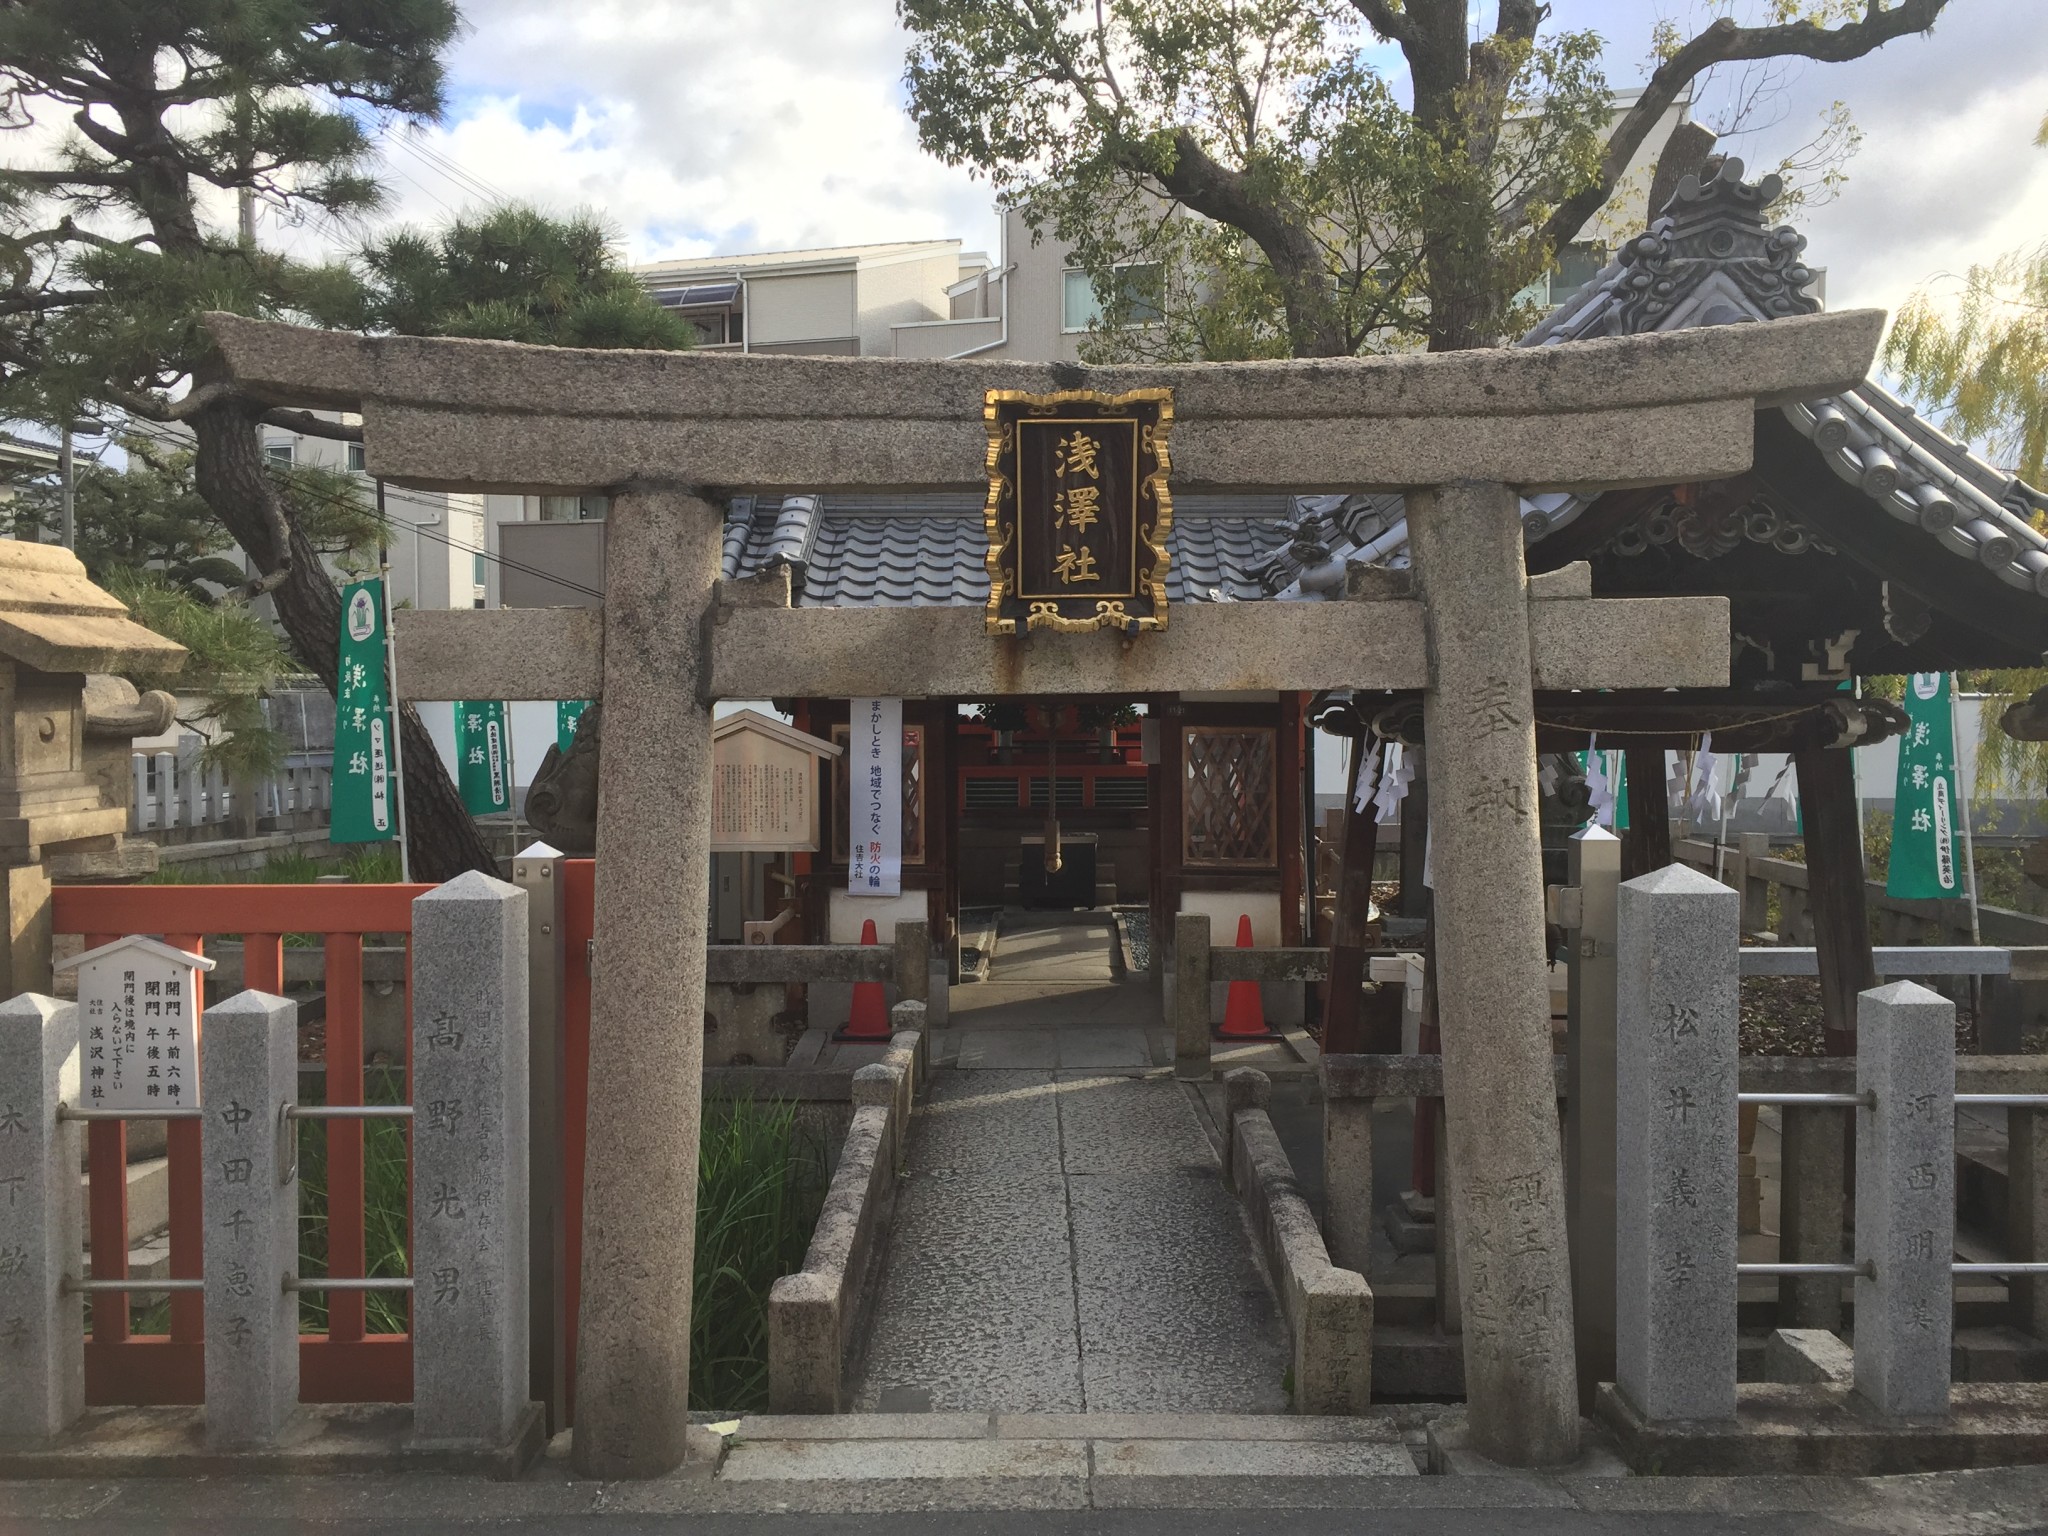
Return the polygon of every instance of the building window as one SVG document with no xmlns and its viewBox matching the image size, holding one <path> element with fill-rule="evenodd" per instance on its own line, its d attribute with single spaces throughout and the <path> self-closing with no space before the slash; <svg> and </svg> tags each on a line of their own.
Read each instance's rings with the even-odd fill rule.
<svg viewBox="0 0 2048 1536">
<path fill-rule="evenodd" d="M 1116 290 L 1126 323 L 1144 325 L 1163 320 L 1163 269 L 1160 263 L 1132 263 L 1115 268 Z M 1068 269 L 1063 273 L 1062 328 L 1068 332 L 1086 331 L 1100 324 L 1103 307 L 1090 274 L 1078 269 Z"/>
<path fill-rule="evenodd" d="M 1561 302 L 1595 277 L 1608 260 L 1605 248 L 1593 244 L 1575 243 L 1558 250 L 1556 258 L 1557 267 L 1550 277 L 1549 297 L 1553 304 Z"/>
<path fill-rule="evenodd" d="M 545 496 L 540 498 L 540 520 L 562 522 L 604 520 L 608 510 L 608 497 L 601 495 Z"/>
<path fill-rule="evenodd" d="M 355 473 L 363 473 L 366 467 L 364 443 L 350 441 L 346 445 L 346 466 L 349 471 Z"/>
<path fill-rule="evenodd" d="M 487 582 L 486 557 L 483 552 L 474 552 L 472 559 L 472 584 L 479 587 L 485 586 Z"/>
<path fill-rule="evenodd" d="M 291 439 L 267 441 L 264 447 L 265 455 L 272 463 L 289 467 L 294 461 L 294 444 Z"/>
<path fill-rule="evenodd" d="M 1275 732 L 1271 730 L 1196 726 L 1183 729 L 1183 862 L 1189 865 L 1274 866 L 1277 835 Z"/>
</svg>

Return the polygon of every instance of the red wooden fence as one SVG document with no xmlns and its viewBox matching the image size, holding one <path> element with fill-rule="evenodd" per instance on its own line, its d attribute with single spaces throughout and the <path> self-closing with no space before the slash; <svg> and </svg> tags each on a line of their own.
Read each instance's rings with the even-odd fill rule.
<svg viewBox="0 0 2048 1536">
<path fill-rule="evenodd" d="M 365 935 L 394 934 L 408 943 L 407 994 L 409 1016 L 411 904 L 430 885 L 308 885 L 58 887 L 53 896 L 55 932 L 83 934 L 88 949 L 129 934 L 160 935 L 173 946 L 203 955 L 206 936 L 240 933 L 244 941 L 244 986 L 275 993 L 284 992 L 284 933 L 315 933 L 325 939 L 327 1104 L 360 1106 L 364 1101 L 361 983 Z M 186 1404 L 203 1402 L 202 1297 L 195 1292 L 172 1294 L 169 1335 L 133 1335 L 125 1299 L 107 1293 L 96 1299 L 86 1353 L 86 1395 L 91 1405 Z M 329 1295 L 329 1332 L 301 1338 L 301 1398 L 308 1402 L 399 1402 L 411 1400 L 410 1336 L 367 1334 L 362 1293 L 336 1292 Z M 89 1125 L 90 1223 L 93 1279 L 127 1278 L 126 1124 L 114 1120 Z M 328 1138 L 329 1273 L 337 1278 L 365 1276 L 363 1125 L 359 1120 L 324 1121 Z M 199 1183 L 200 1125 L 194 1118 L 167 1124 L 170 1191 L 169 1272 L 173 1278 L 200 1278 L 202 1241 Z M 405 1095 L 411 1092 L 408 1050 Z"/>
</svg>

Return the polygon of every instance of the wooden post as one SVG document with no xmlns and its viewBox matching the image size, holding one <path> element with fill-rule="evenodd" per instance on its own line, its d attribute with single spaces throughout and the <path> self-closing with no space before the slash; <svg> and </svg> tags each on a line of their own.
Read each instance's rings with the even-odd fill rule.
<svg viewBox="0 0 2048 1536">
<path fill-rule="evenodd" d="M 1853 1055 L 1858 994 L 1877 985 L 1867 921 L 1863 851 L 1856 810 L 1852 763 L 1848 750 L 1811 749 L 1794 752 L 1807 851 L 1808 903 L 1814 930 L 1828 1055 Z"/>
<path fill-rule="evenodd" d="M 1368 732 L 1351 738 L 1350 768 L 1345 793 L 1328 978 L 1325 987 L 1322 1051 L 1348 1053 L 1366 1050 L 1361 1010 L 1365 963 L 1364 947 L 1370 910 L 1372 869 L 1377 847 L 1377 824 L 1371 805 L 1361 811 L 1355 804 L 1359 764 L 1373 743 Z"/>
<path fill-rule="evenodd" d="M 1279 871 L 1281 944 L 1296 947 L 1303 943 L 1304 888 L 1312 889 L 1303 864 L 1304 831 L 1303 724 L 1302 699 L 1300 693 L 1284 692 L 1279 699 L 1276 764 L 1276 817 L 1278 832 L 1276 854 Z"/>
<path fill-rule="evenodd" d="M 1807 852 L 1806 908 L 1813 930 L 1822 999 L 1825 1050 L 1831 1055 L 1854 1055 L 1858 995 L 1877 984 L 1867 925 L 1862 852 L 1851 760 L 1847 751 L 1811 748 L 1794 752 Z M 1839 1108 L 1787 1106 L 1783 1112 L 1780 1231 L 1782 1259 L 1787 1262 L 1840 1262 L 1843 1252 L 1852 1123 L 1848 1112 Z M 1780 1326 L 1838 1329 L 1841 1323 L 1841 1281 L 1833 1277 L 1787 1277 L 1780 1283 Z"/>
<path fill-rule="evenodd" d="M 1210 920 L 1205 914 L 1178 914 L 1173 927 L 1174 1003 L 1177 1078 L 1200 1081 L 1208 1079 L 1211 1069 L 1210 1020 L 1211 976 L 1211 943 Z"/>
<path fill-rule="evenodd" d="M 1625 771 L 1629 826 L 1622 831 L 1621 880 L 1626 881 L 1662 868 L 1673 862 L 1668 784 L 1665 779 L 1665 751 L 1658 747 L 1633 746 L 1624 748 Z"/>
</svg>

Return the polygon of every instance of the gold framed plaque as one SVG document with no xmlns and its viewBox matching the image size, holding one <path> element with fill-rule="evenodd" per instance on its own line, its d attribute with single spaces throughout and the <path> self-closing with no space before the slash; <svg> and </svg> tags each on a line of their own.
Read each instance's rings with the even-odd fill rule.
<svg viewBox="0 0 2048 1536">
<path fill-rule="evenodd" d="M 1158 388 L 1113 395 L 1083 389 L 1046 394 L 991 390 L 985 396 L 988 486 L 985 514 L 990 595 L 985 617 L 988 634 L 1011 634 L 1042 627 L 1059 631 L 1163 629 L 1167 622 L 1168 539 L 1171 528 L 1168 439 L 1173 421 L 1171 390 Z"/>
</svg>

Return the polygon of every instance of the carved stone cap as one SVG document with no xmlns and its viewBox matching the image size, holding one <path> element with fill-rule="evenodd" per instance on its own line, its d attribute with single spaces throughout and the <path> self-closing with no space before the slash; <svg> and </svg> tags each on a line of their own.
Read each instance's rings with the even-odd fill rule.
<svg viewBox="0 0 2048 1536">
<path fill-rule="evenodd" d="M 90 581 L 76 555 L 58 546 L 0 539 L 0 653 L 43 672 L 66 673 L 145 671 L 176 671 L 188 655 L 184 648 L 127 618 L 127 607 Z"/>
<path fill-rule="evenodd" d="M 99 673 L 88 675 L 85 688 L 85 734 L 88 739 L 128 741 L 138 737 L 158 736 L 169 730 L 176 713 L 176 696 L 160 689 L 141 693 L 127 678 Z"/>
</svg>

